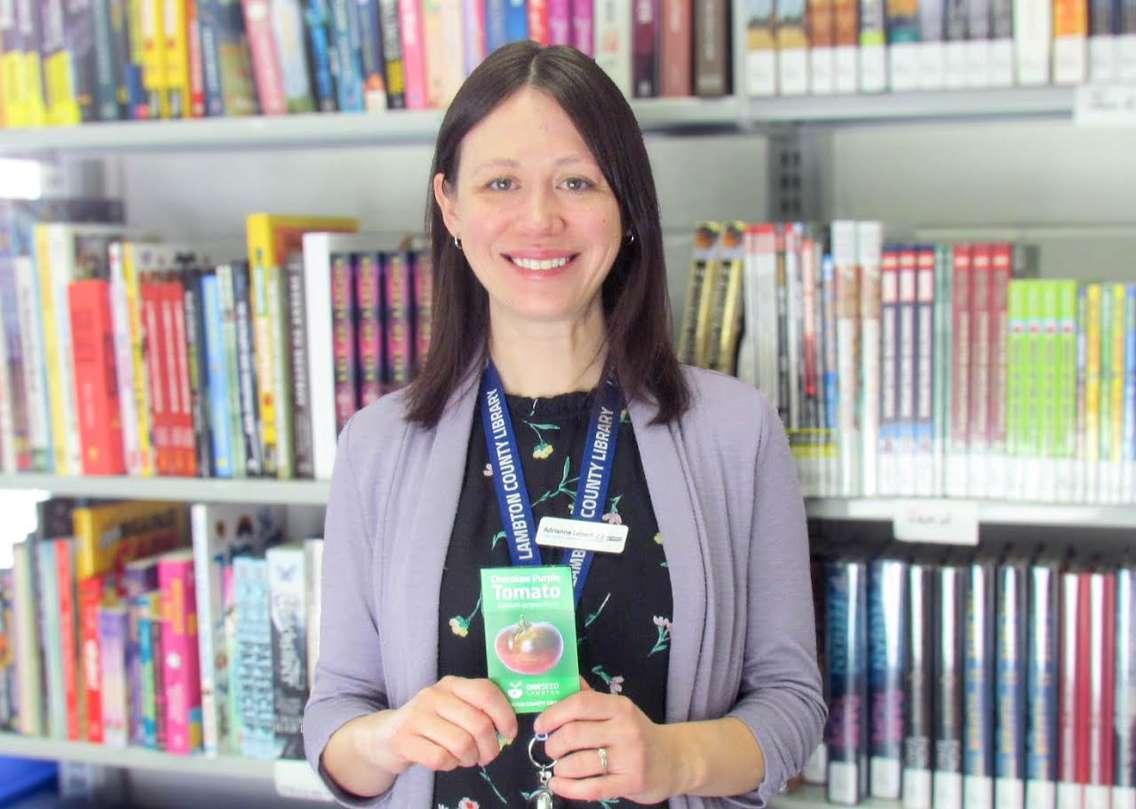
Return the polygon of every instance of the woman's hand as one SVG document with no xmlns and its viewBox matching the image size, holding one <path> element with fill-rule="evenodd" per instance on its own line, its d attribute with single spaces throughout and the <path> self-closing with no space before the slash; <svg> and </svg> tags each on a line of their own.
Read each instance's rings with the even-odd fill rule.
<svg viewBox="0 0 1136 809">
<path fill-rule="evenodd" d="M 475 679 L 447 676 L 434 685 L 423 689 L 401 708 L 375 715 L 379 720 L 363 736 L 361 743 L 373 753 L 376 765 L 396 776 L 417 764 L 435 771 L 448 771 L 459 767 L 486 766 L 498 756 L 501 750 L 500 738 L 512 741 L 518 732 L 515 713 L 498 687 L 488 679 Z"/>
<path fill-rule="evenodd" d="M 617 797 L 644 804 L 661 802 L 682 791 L 682 758 L 678 756 L 673 735 L 667 732 L 667 726 L 654 724 L 629 698 L 594 691 L 581 679 L 581 691 L 552 706 L 539 716 L 534 726 L 535 732 L 551 734 L 544 747 L 546 756 L 557 760 L 550 788 L 565 799 L 593 801 Z M 606 772 L 603 766 L 601 747 L 606 754 Z"/>
</svg>

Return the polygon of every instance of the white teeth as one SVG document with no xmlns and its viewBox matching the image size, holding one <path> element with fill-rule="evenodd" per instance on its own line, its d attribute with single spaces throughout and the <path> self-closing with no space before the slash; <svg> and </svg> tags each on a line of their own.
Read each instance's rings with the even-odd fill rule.
<svg viewBox="0 0 1136 809">
<path fill-rule="evenodd" d="M 559 268 L 563 266 L 569 261 L 568 257 L 545 260 L 538 260 L 519 258 L 512 258 L 513 263 L 522 268 L 530 270 L 550 270 Z"/>
</svg>

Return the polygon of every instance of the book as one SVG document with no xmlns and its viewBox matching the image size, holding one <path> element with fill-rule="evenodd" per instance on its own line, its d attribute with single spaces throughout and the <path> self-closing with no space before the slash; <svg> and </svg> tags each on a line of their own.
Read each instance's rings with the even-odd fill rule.
<svg viewBox="0 0 1136 809">
<path fill-rule="evenodd" d="M 305 565 L 306 559 L 303 542 L 269 548 L 266 554 L 270 603 L 274 693 L 275 733 L 276 758 L 304 759 L 302 729 L 303 714 L 309 688 L 307 654 L 308 608 L 305 600 L 308 594 Z"/>
<path fill-rule="evenodd" d="M 632 23 L 632 32 L 633 72 L 632 81 L 633 95 L 638 98 L 650 98 L 660 95 L 660 65 L 662 20 L 659 0 L 634 0 L 634 15 Z"/>
<path fill-rule="evenodd" d="M 939 566 L 937 583 L 938 623 L 935 675 L 936 695 L 934 756 L 935 764 L 932 785 L 932 806 L 936 809 L 961 809 L 963 805 L 963 717 L 966 615 L 966 567 L 950 562 Z"/>
<path fill-rule="evenodd" d="M 123 436 L 114 351 L 113 327 L 111 317 L 108 280 L 92 278 L 71 283 L 68 287 L 68 302 L 71 324 L 72 349 L 74 364 L 74 392 L 78 415 L 82 473 L 86 475 L 110 475 L 127 473 L 123 451 Z"/>
<path fill-rule="evenodd" d="M 806 4 L 805 0 L 776 0 L 775 21 L 775 36 L 777 48 L 778 88 L 781 95 L 803 95 L 809 91 L 809 40 L 807 31 Z"/>
<path fill-rule="evenodd" d="M 868 566 L 867 612 L 869 645 L 868 660 L 870 766 L 869 777 L 871 797 L 900 799 L 904 756 L 906 700 L 905 694 L 904 669 L 907 658 L 908 631 L 905 622 L 908 616 L 907 563 L 897 559 L 875 559 Z"/>
<path fill-rule="evenodd" d="M 997 569 L 994 683 L 994 782 L 995 788 L 994 805 L 1008 809 L 1025 809 L 1025 801 L 1027 704 L 1026 700 L 1030 615 L 1028 610 L 1029 580 L 1028 560 L 1020 557 L 1010 557 Z"/>
<path fill-rule="evenodd" d="M 381 30 L 379 0 L 365 0 L 356 4 L 359 27 L 358 33 L 363 91 L 364 108 L 369 111 L 384 111 L 390 106 L 387 99 L 385 75 L 386 62 L 383 51 L 384 41 Z"/>
<path fill-rule="evenodd" d="M 660 10 L 660 95 L 666 97 L 682 97 L 692 95 L 692 0 L 662 0 Z M 576 18 L 573 25 L 578 28 L 581 21 Z M 575 5 L 585 5 L 577 0 L 573 0 Z"/>
<path fill-rule="evenodd" d="M 1057 799 L 1056 784 L 1058 773 L 1058 693 L 1059 681 L 1058 635 L 1060 627 L 1060 593 L 1061 579 L 1058 565 L 1052 560 L 1040 559 L 1029 567 L 1028 609 L 1029 623 L 1028 662 L 1026 668 L 1026 699 L 1028 707 L 1028 719 L 1026 728 L 1025 805 L 1039 809 L 1054 809 Z"/>
<path fill-rule="evenodd" d="M 257 759 L 275 759 L 275 728 L 272 643 L 269 589 L 267 574 L 267 563 L 263 557 L 238 556 L 233 561 L 235 596 L 235 654 L 232 659 L 231 694 L 235 727 L 237 733 L 235 747 L 245 757 Z"/>
<path fill-rule="evenodd" d="M 828 563 L 826 570 L 826 615 L 829 692 L 829 719 L 825 734 L 825 740 L 829 756 L 826 795 L 829 802 L 853 806 L 865 798 L 868 790 L 868 725 L 865 714 L 868 703 L 867 572 L 864 562 L 856 560 L 837 560 Z"/>
<path fill-rule="evenodd" d="M 605 71 L 620 90 L 629 99 L 632 95 L 632 0 L 597 0 L 594 11 L 594 57 L 597 64 Z"/>
<path fill-rule="evenodd" d="M 272 26 L 272 4 L 266 0 L 241 0 L 253 76 L 261 115 L 279 115 L 288 113 L 288 102 L 280 51 L 280 45 L 277 41 Z"/>
<path fill-rule="evenodd" d="M 935 566 L 928 558 L 920 558 L 912 561 L 908 568 L 908 612 L 906 626 L 908 637 L 905 666 L 907 706 L 903 751 L 902 800 L 904 809 L 932 809 L 933 740 L 934 736 L 933 719 L 935 689 L 934 668 L 936 633 Z"/>
<path fill-rule="evenodd" d="M 732 86 L 731 60 L 727 56 L 731 51 L 731 28 L 729 20 L 729 4 L 722 0 L 694 0 L 694 41 L 695 45 L 694 72 L 695 95 L 705 97 L 728 95 Z"/>
</svg>

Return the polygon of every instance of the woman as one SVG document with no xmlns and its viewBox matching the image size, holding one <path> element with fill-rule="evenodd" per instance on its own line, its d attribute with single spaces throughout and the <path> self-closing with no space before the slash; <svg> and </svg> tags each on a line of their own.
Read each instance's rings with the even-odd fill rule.
<svg viewBox="0 0 1136 809">
<path fill-rule="evenodd" d="M 816 661 L 804 513 L 788 448 L 776 414 L 756 391 L 728 377 L 678 366 L 671 345 L 660 222 L 649 162 L 635 117 L 617 88 L 590 59 L 570 49 L 523 42 L 499 49 L 471 74 L 447 112 L 437 141 L 429 218 L 435 285 L 433 348 L 414 385 L 358 413 L 340 435 L 327 515 L 321 653 L 304 729 L 308 757 L 343 804 L 414 809 L 436 807 L 651 805 L 677 807 L 760 806 L 801 768 L 819 739 L 825 716 Z M 522 560 L 537 520 L 549 516 L 601 519 L 629 526 L 622 553 L 594 554 L 579 576 L 577 610 L 581 690 L 538 715 L 516 715 L 486 671 L 478 570 Z M 585 515 L 585 456 L 595 459 L 598 418 L 610 410 L 612 453 L 604 453 L 602 505 Z M 518 457 L 531 518 L 503 521 L 500 447 Z M 494 442 L 489 415 L 512 426 L 510 442 Z"/>
</svg>

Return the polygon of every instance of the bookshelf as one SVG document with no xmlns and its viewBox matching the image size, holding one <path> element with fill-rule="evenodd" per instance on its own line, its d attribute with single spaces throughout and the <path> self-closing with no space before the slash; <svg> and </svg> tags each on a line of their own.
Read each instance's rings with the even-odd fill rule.
<svg viewBox="0 0 1136 809">
<path fill-rule="evenodd" d="M 825 787 L 810 785 L 804 785 L 784 794 L 774 796 L 771 800 L 771 804 L 778 809 L 832 809 L 836 804 L 829 803 L 825 796 Z M 897 800 L 893 800 L 870 798 L 857 804 L 858 809 L 901 809 L 902 803 Z"/>
<path fill-rule="evenodd" d="M 1067 120 L 1073 115 L 1078 88 L 1041 87 L 955 91 L 812 96 L 689 98 L 635 100 L 632 104 L 644 132 L 651 134 L 705 134 L 709 132 L 744 132 L 775 124 L 809 124 L 833 126 L 920 121 L 928 122 L 1039 119 Z M 0 155 L 30 155 L 48 152 L 125 154 L 134 152 L 244 150 L 263 148 L 317 149 L 350 146 L 387 146 L 432 143 L 444 116 L 441 110 L 404 110 L 381 113 L 334 113 L 98 123 L 72 127 L 52 127 L 29 130 L 0 130 Z"/>
</svg>

